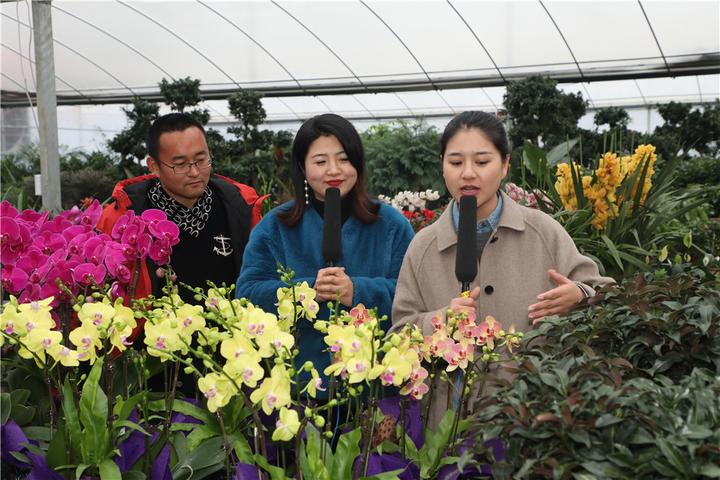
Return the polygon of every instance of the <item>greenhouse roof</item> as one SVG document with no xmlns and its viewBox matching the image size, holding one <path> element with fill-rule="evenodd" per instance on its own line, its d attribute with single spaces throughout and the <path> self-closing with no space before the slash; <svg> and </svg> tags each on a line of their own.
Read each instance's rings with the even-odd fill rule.
<svg viewBox="0 0 720 480">
<path fill-rule="evenodd" d="M 90 2 L 53 0 L 52 6 L 57 104 L 127 103 L 134 95 L 160 100 L 158 82 L 188 77 L 199 79 L 205 99 L 222 99 L 243 88 L 264 91 L 269 120 L 298 119 L 327 110 L 362 118 L 443 115 L 470 108 L 500 109 L 506 82 L 533 74 L 548 75 L 561 81 L 563 90 L 581 91 L 591 107 L 610 105 L 642 106 L 672 100 L 700 103 L 720 98 L 720 1 L 587 1 L 579 2 L 383 1 L 245 1 L 241 2 L 189 1 L 140 2 L 136 1 Z M 30 1 L 1 3 L 2 49 L 2 107 L 27 106 L 35 94 Z M 211 111 L 214 117 L 228 115 L 219 106 Z"/>
</svg>

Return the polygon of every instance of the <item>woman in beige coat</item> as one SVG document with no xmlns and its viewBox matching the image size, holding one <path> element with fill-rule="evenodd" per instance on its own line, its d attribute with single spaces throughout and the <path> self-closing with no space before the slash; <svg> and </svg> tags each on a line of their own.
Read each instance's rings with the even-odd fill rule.
<svg viewBox="0 0 720 480">
<path fill-rule="evenodd" d="M 500 183 L 507 175 L 510 158 L 508 140 L 502 123 L 494 115 L 473 111 L 461 113 L 450 121 L 441 138 L 442 171 L 452 202 L 436 222 L 418 233 L 407 250 L 400 272 L 393 304 L 392 318 L 395 326 L 407 323 L 418 324 L 427 336 L 433 332 L 431 320 L 436 313 L 447 309 L 475 311 L 480 320 L 491 314 L 506 329 L 512 325 L 519 331 L 526 331 L 545 316 L 563 314 L 595 295 L 596 289 L 614 280 L 600 276 L 597 265 L 589 258 L 579 253 L 571 237 L 558 222 L 543 212 L 519 205 L 500 190 Z M 457 237 L 458 213 L 457 202 L 462 195 L 474 195 L 477 201 L 478 273 L 472 285 L 470 297 L 461 297 L 461 285 L 454 275 Z"/>
</svg>

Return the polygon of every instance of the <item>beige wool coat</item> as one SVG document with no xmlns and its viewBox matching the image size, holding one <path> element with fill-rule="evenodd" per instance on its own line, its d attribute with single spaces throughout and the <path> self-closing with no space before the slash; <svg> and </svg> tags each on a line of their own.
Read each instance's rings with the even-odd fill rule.
<svg viewBox="0 0 720 480">
<path fill-rule="evenodd" d="M 558 286 L 549 278 L 548 270 L 553 269 L 574 281 L 581 282 L 593 296 L 597 288 L 615 282 L 611 278 L 600 276 L 597 265 L 589 258 L 580 254 L 568 233 L 557 221 L 541 211 L 521 206 L 502 192 L 503 207 L 498 226 L 483 250 L 478 267 L 478 274 L 470 287 L 480 286 L 481 291 L 478 301 L 478 322 L 490 314 L 507 330 L 513 324 L 518 331 L 525 332 L 532 328 L 527 306 L 537 302 L 537 295 Z M 397 328 L 406 323 L 413 323 L 421 327 L 425 336 L 433 333 L 431 319 L 439 311 L 447 310 L 451 300 L 460 294 L 462 284 L 454 277 L 457 236 L 452 220 L 451 210 L 449 206 L 436 222 L 417 233 L 406 252 L 398 279 L 392 312 L 393 327 Z M 447 395 L 447 386 L 436 385 L 434 394 L 440 396 Z M 440 415 L 445 406 L 442 401 L 432 401 L 439 409 Z"/>
</svg>

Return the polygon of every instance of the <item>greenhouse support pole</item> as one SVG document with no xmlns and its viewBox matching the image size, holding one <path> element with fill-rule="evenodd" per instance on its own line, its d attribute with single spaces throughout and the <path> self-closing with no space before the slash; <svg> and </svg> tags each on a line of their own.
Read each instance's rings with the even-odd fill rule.
<svg viewBox="0 0 720 480">
<path fill-rule="evenodd" d="M 56 212 L 61 211 L 60 169 L 59 164 L 58 141 L 54 59 L 51 13 L 51 5 L 49 0 L 32 0 L 33 35 L 35 54 L 36 76 L 36 91 L 40 146 L 40 157 L 42 193 L 42 207 L 46 210 Z"/>
</svg>

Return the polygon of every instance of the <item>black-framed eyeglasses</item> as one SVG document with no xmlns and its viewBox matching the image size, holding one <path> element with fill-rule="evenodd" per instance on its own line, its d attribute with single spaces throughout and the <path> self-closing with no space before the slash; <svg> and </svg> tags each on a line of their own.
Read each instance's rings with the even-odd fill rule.
<svg viewBox="0 0 720 480">
<path fill-rule="evenodd" d="M 189 173 L 191 169 L 194 165 L 200 171 L 210 167 L 212 163 L 212 157 L 208 156 L 198 160 L 194 162 L 190 162 L 179 165 L 173 165 L 157 160 L 161 163 L 167 167 L 171 168 L 175 174 L 181 175 Z"/>
</svg>

